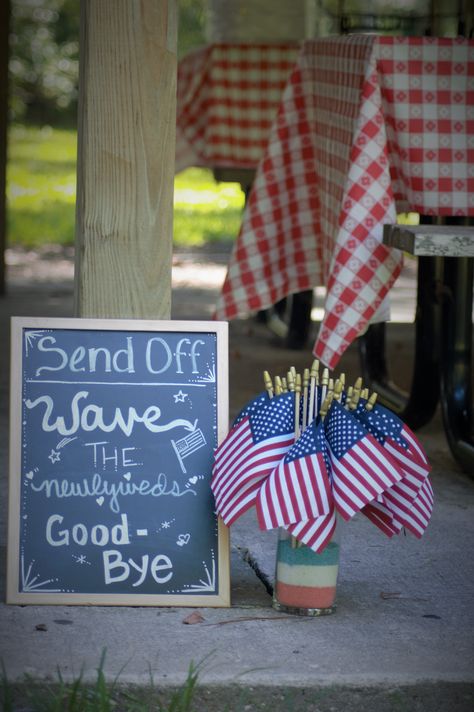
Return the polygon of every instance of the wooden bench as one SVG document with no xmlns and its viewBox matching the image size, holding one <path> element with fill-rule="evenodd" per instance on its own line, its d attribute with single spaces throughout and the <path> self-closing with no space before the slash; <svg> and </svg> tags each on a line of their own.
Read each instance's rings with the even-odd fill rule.
<svg viewBox="0 0 474 712">
<path fill-rule="evenodd" d="M 382 401 L 396 412 L 414 430 L 430 422 L 439 403 L 441 407 L 445 431 L 452 454 L 466 473 L 474 476 L 474 442 L 472 408 L 472 334 L 474 226 L 438 224 L 413 226 L 399 225 L 384 225 L 383 243 L 418 256 L 418 277 L 415 325 L 415 350 L 413 375 L 410 393 L 406 395 L 391 382 L 385 357 L 385 324 L 373 324 L 359 340 L 363 376 L 379 394 Z"/>
</svg>

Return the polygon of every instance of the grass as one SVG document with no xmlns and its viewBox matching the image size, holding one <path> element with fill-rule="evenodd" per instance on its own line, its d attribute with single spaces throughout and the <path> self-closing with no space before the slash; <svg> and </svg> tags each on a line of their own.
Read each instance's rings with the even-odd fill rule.
<svg viewBox="0 0 474 712">
<path fill-rule="evenodd" d="M 0 700 L 2 712 L 14 712 L 20 707 L 31 712 L 190 712 L 194 709 L 193 702 L 201 664 L 190 663 L 186 680 L 181 686 L 167 693 L 162 693 L 154 686 L 152 678 L 149 686 L 139 688 L 119 685 L 119 676 L 113 681 L 107 684 L 104 673 L 105 651 L 103 651 L 97 671 L 97 676 L 94 684 L 84 682 L 81 674 L 71 682 L 66 682 L 58 668 L 57 681 L 51 682 L 40 682 L 26 677 L 22 684 L 13 685 L 8 681 L 4 664 L 2 664 L 2 674 L 0 680 Z"/>
<path fill-rule="evenodd" d="M 74 241 L 76 182 L 76 132 L 69 130 L 54 129 L 50 127 L 37 128 L 14 125 L 9 132 L 7 178 L 7 193 L 8 241 L 10 245 L 18 245 L 27 248 L 37 248 L 46 244 L 72 245 Z M 232 241 L 238 233 L 244 202 L 244 195 L 237 183 L 216 183 L 209 169 L 189 168 L 175 177 L 174 222 L 174 244 L 178 247 L 200 246 L 209 242 Z"/>
</svg>

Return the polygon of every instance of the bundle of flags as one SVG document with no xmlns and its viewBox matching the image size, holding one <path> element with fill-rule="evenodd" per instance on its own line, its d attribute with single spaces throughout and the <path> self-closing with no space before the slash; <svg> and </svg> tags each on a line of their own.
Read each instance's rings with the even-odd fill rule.
<svg viewBox="0 0 474 712">
<path fill-rule="evenodd" d="M 297 543 L 303 543 L 319 553 L 327 546 L 335 530 L 337 514 L 347 522 L 359 511 L 390 538 L 406 529 L 419 538 L 427 528 L 433 507 L 433 490 L 428 476 L 431 469 L 422 445 L 407 425 L 391 411 L 376 402 L 377 396 L 362 388 L 362 378 L 346 389 L 344 374 L 334 381 L 325 368 L 320 382 L 318 361 L 314 361 L 311 370 L 306 368 L 302 377 L 292 367 L 285 378 L 276 377 L 273 382 L 268 372 L 264 373 L 265 390 L 244 407 L 235 420 L 230 431 L 215 453 L 211 484 L 217 512 L 228 527 L 251 507 L 255 507 L 259 525 L 264 530 L 280 527 L 287 529 Z"/>
</svg>

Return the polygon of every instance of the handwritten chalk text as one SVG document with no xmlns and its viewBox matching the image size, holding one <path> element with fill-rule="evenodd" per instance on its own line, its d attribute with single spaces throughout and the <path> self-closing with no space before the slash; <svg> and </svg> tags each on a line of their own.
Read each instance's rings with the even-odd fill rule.
<svg viewBox="0 0 474 712">
<path fill-rule="evenodd" d="M 28 409 L 32 410 L 39 406 L 44 406 L 44 412 L 42 420 L 42 428 L 44 432 L 50 432 L 57 431 L 60 435 L 69 436 L 77 433 L 80 428 L 88 433 L 97 430 L 105 432 L 113 432 L 118 428 L 127 436 L 131 436 L 135 423 L 142 423 L 148 431 L 155 433 L 167 431 L 178 427 L 182 427 L 191 432 L 195 430 L 196 424 L 184 419 L 175 419 L 165 424 L 155 424 L 161 418 L 161 409 L 156 405 L 148 406 L 141 415 L 131 405 L 128 409 L 128 413 L 126 416 L 119 407 L 115 408 L 107 421 L 103 407 L 93 403 L 83 405 L 80 401 L 86 400 L 89 396 L 89 391 L 79 391 L 72 399 L 70 407 L 70 426 L 67 425 L 64 415 L 53 416 L 54 402 L 52 397 L 48 395 L 43 395 L 33 400 L 29 399 L 25 400 L 25 405 Z"/>
<path fill-rule="evenodd" d="M 30 488 L 36 492 L 43 492 L 47 499 L 54 498 L 61 499 L 94 497 L 98 499 L 107 496 L 110 509 L 115 513 L 120 513 L 119 497 L 140 496 L 162 497 L 166 496 L 179 497 L 190 494 L 196 496 L 196 491 L 190 487 L 181 491 L 180 485 L 174 479 L 169 485 L 166 475 L 162 473 L 158 474 L 154 483 L 144 478 L 138 482 L 123 480 L 112 482 L 102 478 L 101 474 L 95 473 L 89 481 L 86 477 L 78 481 L 52 478 L 43 480 L 39 485 L 31 481 Z"/>
</svg>

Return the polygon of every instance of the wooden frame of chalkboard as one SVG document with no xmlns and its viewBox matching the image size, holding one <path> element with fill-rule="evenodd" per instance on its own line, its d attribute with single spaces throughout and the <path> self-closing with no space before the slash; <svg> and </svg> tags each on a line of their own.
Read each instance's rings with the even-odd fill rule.
<svg viewBox="0 0 474 712">
<path fill-rule="evenodd" d="M 230 606 L 229 530 L 216 515 L 210 484 L 214 449 L 228 431 L 228 323 L 209 322 L 42 318 L 13 317 L 11 327 L 10 464 L 7 569 L 7 604 L 63 604 L 165 606 Z"/>
</svg>

